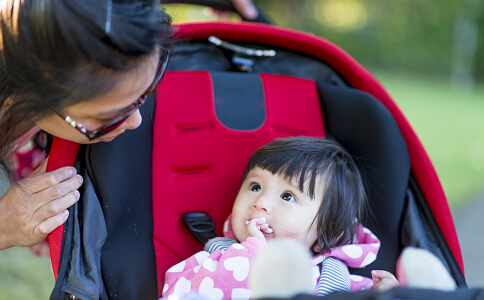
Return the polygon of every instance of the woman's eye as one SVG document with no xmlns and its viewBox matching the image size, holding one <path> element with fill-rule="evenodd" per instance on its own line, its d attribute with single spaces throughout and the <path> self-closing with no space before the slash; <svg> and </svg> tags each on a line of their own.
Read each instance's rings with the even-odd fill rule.
<svg viewBox="0 0 484 300">
<path fill-rule="evenodd" d="M 282 199 L 286 201 L 295 201 L 295 200 L 294 196 L 290 193 L 288 192 L 284 192 L 281 196 Z"/>
<path fill-rule="evenodd" d="M 251 191 L 255 192 L 259 192 L 261 189 L 260 185 L 256 184 L 253 184 L 251 187 Z"/>
</svg>

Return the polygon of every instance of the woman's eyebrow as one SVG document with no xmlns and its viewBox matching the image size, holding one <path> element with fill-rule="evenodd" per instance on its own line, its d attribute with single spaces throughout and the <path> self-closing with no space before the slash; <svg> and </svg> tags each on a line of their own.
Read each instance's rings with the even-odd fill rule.
<svg viewBox="0 0 484 300">
<path fill-rule="evenodd" d="M 119 109 L 117 109 L 106 111 L 99 111 L 94 115 L 96 119 L 97 118 L 105 119 L 113 117 L 113 118 L 118 116 L 129 109 L 133 104 L 131 104 L 127 106 Z"/>
</svg>

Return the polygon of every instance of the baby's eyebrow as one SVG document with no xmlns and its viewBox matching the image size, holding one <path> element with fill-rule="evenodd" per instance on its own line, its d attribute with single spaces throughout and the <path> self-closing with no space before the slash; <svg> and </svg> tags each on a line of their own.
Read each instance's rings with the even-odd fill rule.
<svg viewBox="0 0 484 300">
<path fill-rule="evenodd" d="M 294 179 L 290 180 L 289 178 L 283 180 L 294 189 L 305 194 L 309 194 L 305 192 L 307 191 L 305 191 L 300 189 L 299 183 Z"/>
<path fill-rule="evenodd" d="M 289 185 L 296 190 L 300 192 L 305 194 L 306 196 L 312 200 L 315 200 L 316 198 L 316 193 L 314 193 L 313 197 L 310 196 L 309 189 L 310 191 L 309 186 L 307 187 L 309 188 L 305 189 L 305 185 L 307 184 L 309 185 L 309 183 L 303 183 L 302 190 L 301 190 L 299 182 L 296 178 L 297 177 L 293 177 L 292 180 L 289 178 L 284 179 L 288 185 Z"/>
</svg>

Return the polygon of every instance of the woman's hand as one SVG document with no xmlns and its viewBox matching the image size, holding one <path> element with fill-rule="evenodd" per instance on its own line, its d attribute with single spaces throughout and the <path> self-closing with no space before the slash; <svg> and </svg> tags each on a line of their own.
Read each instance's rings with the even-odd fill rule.
<svg viewBox="0 0 484 300">
<path fill-rule="evenodd" d="M 249 20 L 253 20 L 257 18 L 259 13 L 255 6 L 254 5 L 252 0 L 231 0 L 237 12 L 246 19 Z M 220 19 L 228 19 L 230 16 L 230 12 L 225 12 L 209 8 L 207 8 L 206 12 L 210 15 L 212 15 Z"/>
<path fill-rule="evenodd" d="M 230 0 L 232 1 L 237 12 L 244 17 L 249 20 L 253 20 L 257 18 L 258 16 L 258 12 L 255 6 L 254 5 L 252 0 Z"/>
<path fill-rule="evenodd" d="M 82 176 L 76 174 L 76 169 L 72 167 L 64 167 L 45 174 L 47 162 L 47 158 L 33 173 L 26 178 L 21 180 L 10 188 L 0 200 L 0 250 L 15 246 L 30 246 L 35 245 L 43 241 L 49 233 L 66 221 L 68 217 L 68 213 L 67 209 L 79 200 L 79 192 L 76 190 L 82 185 L 83 180 Z"/>
<path fill-rule="evenodd" d="M 266 222 L 266 218 L 255 218 L 249 221 L 246 221 L 246 238 L 251 237 L 258 239 L 266 244 L 266 240 L 264 236 L 263 232 L 270 233 L 274 232 L 272 230 Z"/>
</svg>

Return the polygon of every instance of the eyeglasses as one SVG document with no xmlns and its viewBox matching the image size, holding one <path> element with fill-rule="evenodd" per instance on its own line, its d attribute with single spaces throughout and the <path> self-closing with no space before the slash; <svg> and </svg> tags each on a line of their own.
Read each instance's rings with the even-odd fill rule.
<svg viewBox="0 0 484 300">
<path fill-rule="evenodd" d="M 105 125 L 97 129 L 90 131 L 87 130 L 84 125 L 75 121 L 70 117 L 56 110 L 54 110 L 63 120 L 83 134 L 87 137 L 90 141 L 98 138 L 112 131 L 117 128 L 131 115 L 145 103 L 147 98 L 153 91 L 158 83 L 162 78 L 166 70 L 168 63 L 170 55 L 170 51 L 162 46 L 159 46 L 160 52 L 160 58 L 153 82 L 144 93 L 121 114 L 117 117 L 110 121 Z"/>
</svg>

